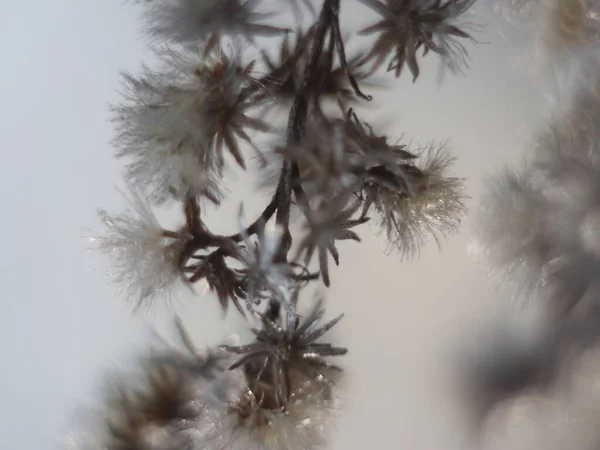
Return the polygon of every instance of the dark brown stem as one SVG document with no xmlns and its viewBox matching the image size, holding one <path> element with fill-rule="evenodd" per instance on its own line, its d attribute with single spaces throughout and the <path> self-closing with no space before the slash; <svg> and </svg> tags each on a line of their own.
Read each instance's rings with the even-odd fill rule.
<svg viewBox="0 0 600 450">
<path fill-rule="evenodd" d="M 290 162 L 286 161 L 283 164 L 280 181 L 281 187 L 280 195 L 277 200 L 277 205 L 276 224 L 282 228 L 283 232 L 279 253 L 276 257 L 277 262 L 282 262 L 287 260 L 287 253 L 288 253 L 292 243 L 292 237 L 289 228 L 291 205 L 291 183 L 292 183 Z"/>
<path fill-rule="evenodd" d="M 326 35 L 331 26 L 332 17 L 332 7 L 336 2 L 339 8 L 339 0 L 324 0 L 311 47 L 310 58 L 304 73 L 300 88 L 294 99 L 288 122 L 288 143 L 296 143 L 300 140 L 302 130 L 306 122 L 312 87 L 318 80 L 319 73 L 317 69 L 323 50 Z"/>
<path fill-rule="evenodd" d="M 332 30 L 334 37 L 335 45 L 338 50 L 338 56 L 341 66 L 343 67 L 349 82 L 356 95 L 365 100 L 370 101 L 372 100 L 372 96 L 364 94 L 360 89 L 356 80 L 350 70 L 346 59 L 344 43 L 341 34 L 339 22 L 339 0 L 336 0 L 334 5 L 332 8 L 333 10 Z"/>
<path fill-rule="evenodd" d="M 310 106 L 319 99 L 314 98 L 315 87 L 319 82 L 319 65 L 324 49 L 325 40 L 328 33 L 332 33 L 332 20 L 334 16 L 334 7 L 339 8 L 339 0 L 324 0 L 318 21 L 313 27 L 314 34 L 310 40 L 309 59 L 303 75 L 300 87 L 294 98 L 288 121 L 287 138 L 288 144 L 297 144 L 301 141 L 303 130 L 306 124 Z M 261 222 L 271 217 L 276 212 L 275 221 L 284 231 L 278 255 L 274 255 L 278 262 L 285 262 L 292 243 L 292 237 L 289 229 L 292 198 L 293 193 L 297 203 L 301 204 L 303 208 L 309 208 L 309 203 L 301 185 L 299 168 L 297 164 L 286 160 L 283 164 L 277 189 L 273 198 L 259 219 L 248 228 L 247 232 L 256 232 Z M 286 403 L 293 391 L 290 378 L 289 370 L 284 370 L 285 388 L 282 393 L 279 389 L 264 389 L 261 385 L 252 383 L 257 377 L 251 365 L 246 365 L 246 375 L 250 382 L 250 388 L 255 397 L 260 398 L 263 403 L 263 407 L 284 408 Z M 268 319 L 275 322 L 281 320 L 281 304 L 273 299 L 268 305 L 265 313 Z M 268 384 L 276 381 L 274 367 L 268 367 L 260 379 Z M 298 275 L 295 279 L 308 281 L 313 278 L 313 274 L 308 273 Z M 237 240 L 238 234 L 231 237 Z M 286 398 L 278 398 L 280 394 Z M 334 36 L 330 36 L 331 42 Z"/>
<path fill-rule="evenodd" d="M 318 20 L 311 28 L 290 59 L 294 63 L 305 50 L 310 42 L 309 60 L 304 72 L 300 88 L 294 98 L 288 121 L 288 143 L 292 144 L 300 141 L 303 129 L 307 121 L 310 105 L 318 100 L 311 95 L 314 91 L 313 87 L 319 83 L 319 65 L 323 52 L 328 32 L 331 55 L 337 46 L 341 63 L 345 69 L 351 84 L 357 94 L 366 99 L 371 98 L 361 93 L 356 82 L 348 70 L 340 32 L 338 18 L 340 0 L 324 0 Z M 306 211 L 309 207 L 309 203 L 300 181 L 300 174 L 298 164 L 285 161 L 282 167 L 279 183 L 275 194 L 261 215 L 242 233 L 238 233 L 227 237 L 233 241 L 238 242 L 242 240 L 244 234 L 250 236 L 256 233 L 261 225 L 268 220 L 276 213 L 276 222 L 284 231 L 280 253 L 277 258 L 280 261 L 285 261 L 292 243 L 292 238 L 289 227 L 292 198 L 293 192 L 296 202 Z M 254 87 L 250 87 L 241 94 L 240 99 L 244 100 L 258 92 Z M 261 81 L 268 82 L 268 76 Z"/>
<path fill-rule="evenodd" d="M 193 236 L 201 235 L 203 232 L 203 225 L 200 218 L 200 207 L 196 198 L 194 197 L 189 197 L 185 199 L 184 207 L 184 211 L 188 230 L 192 233 Z"/>
<path fill-rule="evenodd" d="M 269 220 L 274 214 L 277 209 L 278 197 L 279 187 L 273 196 L 271 200 L 259 217 L 249 226 L 242 232 L 231 235 L 226 238 L 235 242 L 239 242 L 243 240 L 244 236 L 251 236 L 257 233 L 261 226 Z"/>
<path fill-rule="evenodd" d="M 292 187 L 296 201 L 301 207 L 304 211 L 308 211 L 310 207 L 308 200 L 301 183 L 300 176 L 299 167 L 297 163 L 293 163 L 291 169 L 292 173 L 291 174 L 294 183 Z"/>
<path fill-rule="evenodd" d="M 308 63 L 304 72 L 300 88 L 295 96 L 291 109 L 288 121 L 288 144 L 295 144 L 301 140 L 302 132 L 307 120 L 311 97 L 312 87 L 319 82 L 318 78 L 319 74 L 318 67 L 322 53 L 327 33 L 331 26 L 332 16 L 332 7 L 336 0 L 324 0 L 318 21 L 315 25 L 314 34 L 311 45 Z M 299 169 L 296 163 L 286 161 L 283 165 L 281 178 L 282 186 L 281 196 L 278 203 L 276 222 L 285 231 L 280 251 L 279 260 L 286 260 L 292 242 L 292 238 L 289 229 L 292 190 L 296 197 L 296 201 L 301 202 L 307 207 L 308 203 L 301 186 L 299 178 Z"/>
<path fill-rule="evenodd" d="M 311 273 L 304 275 L 292 275 L 289 277 L 296 281 L 300 281 L 307 282 L 319 279 L 320 275 L 320 271 L 315 273 Z"/>
</svg>

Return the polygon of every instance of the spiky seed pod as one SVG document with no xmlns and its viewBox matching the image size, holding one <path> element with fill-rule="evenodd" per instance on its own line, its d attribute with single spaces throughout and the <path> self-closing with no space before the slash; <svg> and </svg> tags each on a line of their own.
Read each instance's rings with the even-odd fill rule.
<svg viewBox="0 0 600 450">
<path fill-rule="evenodd" d="M 315 342 L 339 321 L 339 317 L 319 327 L 318 323 L 323 315 L 319 302 L 301 325 L 298 316 L 291 312 L 287 314 L 287 326 L 283 328 L 260 314 L 262 330 L 253 329 L 257 337 L 256 345 L 221 347 L 232 354 L 243 354 L 243 358 L 232 365 L 221 385 L 225 387 L 210 401 L 204 403 L 202 413 L 194 426 L 195 449 L 260 450 L 320 450 L 325 448 L 328 436 L 339 406 L 337 394 L 341 373 L 339 369 L 325 361 L 324 357 L 344 354 L 346 350 Z M 282 370 L 288 371 L 282 379 Z M 291 296 L 298 296 L 297 289 Z"/>
<path fill-rule="evenodd" d="M 294 45 L 290 43 L 290 33 L 286 34 L 281 43 L 279 53 L 279 59 L 276 63 L 263 51 L 263 59 L 269 71 L 265 79 L 265 94 L 272 96 L 276 99 L 286 103 L 291 102 L 299 90 L 308 60 L 307 45 L 310 41 L 312 34 L 301 31 L 295 31 L 296 39 Z M 312 95 L 326 101 L 331 100 L 343 103 L 356 100 L 356 95 L 349 82 L 346 68 L 333 64 L 336 56 L 335 49 L 323 51 L 315 68 L 316 73 L 315 82 L 311 89 Z M 358 82 L 364 82 L 369 76 L 364 66 L 364 58 L 360 55 L 356 55 L 348 61 L 348 73 Z"/>
<path fill-rule="evenodd" d="M 309 264 L 316 250 L 317 253 L 321 278 L 326 287 L 330 285 L 330 279 L 328 267 L 328 253 L 332 257 L 336 265 L 339 265 L 339 254 L 335 245 L 337 240 L 349 240 L 360 241 L 359 235 L 351 229 L 368 221 L 368 217 L 363 216 L 352 219 L 362 206 L 360 198 L 349 204 L 349 194 L 343 194 L 329 201 L 323 200 L 318 207 L 307 212 L 305 230 L 305 235 L 299 245 L 296 259 L 304 254 L 304 264 Z"/>
<path fill-rule="evenodd" d="M 280 28 L 260 23 L 273 15 L 257 12 L 258 0 L 146 0 L 145 5 L 145 19 L 147 32 L 152 36 L 168 42 L 189 45 L 205 44 L 208 51 L 220 43 L 222 35 L 241 37 L 252 42 L 255 36 L 273 35 L 283 32 Z"/>
<path fill-rule="evenodd" d="M 167 230 L 161 227 L 149 204 L 145 202 L 141 193 L 131 186 L 129 194 L 122 193 L 128 207 L 119 215 L 112 215 L 103 210 L 98 213 L 106 228 L 106 235 L 91 239 L 96 247 L 111 258 L 115 271 L 112 275 L 113 281 L 124 290 L 127 298 L 134 300 L 138 306 L 159 297 L 169 298 L 172 291 L 185 283 L 180 262 L 181 256 L 192 237 L 185 226 L 177 231 Z"/>
<path fill-rule="evenodd" d="M 253 82 L 250 73 L 252 65 L 241 66 L 237 60 L 228 57 L 219 50 L 204 59 L 198 54 L 167 51 L 161 53 L 163 65 L 159 72 L 144 68 L 142 77 L 125 75 L 125 102 L 113 108 L 117 132 L 115 143 L 118 149 L 117 157 L 128 158 L 127 177 L 131 182 L 147 191 L 156 203 L 162 203 L 173 194 L 180 198 L 205 195 L 217 202 L 220 198 L 217 174 L 222 171 L 224 164 L 224 149 L 228 150 L 243 168 L 244 162 L 237 138 L 251 144 L 251 139 L 247 132 L 254 130 L 266 131 L 268 127 L 264 122 L 249 115 L 248 111 L 257 105 L 250 98 L 240 102 L 240 92 Z"/>
<path fill-rule="evenodd" d="M 362 194 L 365 200 L 364 207 L 364 215 L 372 208 L 378 213 L 382 230 L 386 233 L 390 247 L 396 250 L 403 256 L 416 255 L 427 240 L 434 239 L 440 247 L 441 238 L 457 231 L 461 220 L 466 212 L 465 201 L 467 197 L 463 192 L 464 179 L 445 176 L 446 172 L 453 160 L 444 146 L 438 147 L 431 146 L 420 156 L 421 160 L 414 164 L 405 165 L 404 170 L 411 179 L 409 184 L 414 193 L 407 191 L 406 186 L 380 182 L 377 178 L 365 179 L 362 186 Z"/>
<path fill-rule="evenodd" d="M 244 311 L 240 300 L 244 299 L 246 295 L 245 290 L 245 283 L 241 274 L 237 271 L 233 270 L 227 265 L 226 258 L 231 257 L 236 254 L 220 248 L 206 256 L 202 255 L 192 257 L 200 262 L 188 265 L 185 270 L 190 273 L 189 282 L 194 283 L 200 280 L 205 280 L 209 290 L 215 292 L 218 298 L 223 311 L 226 312 L 229 304 L 231 301 L 243 316 Z"/>
<path fill-rule="evenodd" d="M 377 40 L 366 58 L 366 62 L 372 62 L 371 72 L 376 70 L 392 55 L 387 71 L 394 71 L 397 78 L 406 64 L 413 75 L 413 81 L 418 78 L 420 70 L 417 59 L 417 53 L 422 47 L 424 56 L 431 51 L 441 56 L 444 62 L 451 70 L 460 72 L 466 63 L 466 49 L 458 39 L 472 39 L 470 35 L 454 24 L 460 15 L 466 12 L 473 4 L 475 0 L 359 0 L 382 17 L 379 21 L 361 31 L 360 35 L 378 34 Z"/>
<path fill-rule="evenodd" d="M 301 387 L 304 382 L 314 380 L 323 380 L 326 372 L 339 369 L 327 361 L 327 357 L 345 355 L 348 349 L 316 342 L 342 319 L 343 314 L 321 326 L 316 326 L 326 312 L 321 309 L 321 301 L 317 301 L 306 319 L 301 323 L 298 315 L 294 313 L 286 314 L 285 324 L 281 325 L 273 321 L 265 315 L 257 314 L 261 322 L 261 329 L 253 328 L 252 332 L 256 335 L 256 342 L 240 346 L 222 346 L 225 350 L 243 356 L 231 366 L 232 370 L 243 365 L 250 380 L 256 380 L 253 391 L 258 398 L 264 395 L 271 409 L 285 411 L 291 394 Z M 297 291 L 292 295 L 298 295 Z"/>
<path fill-rule="evenodd" d="M 208 95 L 203 98 L 204 105 L 195 105 L 204 108 L 205 118 L 208 125 L 209 135 L 214 144 L 219 171 L 221 174 L 224 166 L 223 149 L 227 149 L 241 167 L 245 169 L 245 164 L 239 147 L 238 138 L 253 146 L 258 158 L 262 157 L 260 150 L 255 147 L 247 131 L 269 131 L 270 127 L 263 120 L 249 116 L 248 111 L 256 107 L 257 103 L 251 99 L 241 95 L 244 88 L 256 82 L 250 75 L 254 66 L 254 60 L 243 67 L 238 60 L 230 59 L 220 51 L 216 55 L 215 63 L 210 65 L 197 66 L 194 71 L 195 76 L 205 83 L 205 91 Z"/>
<path fill-rule="evenodd" d="M 285 410 L 268 408 L 263 397 L 257 397 L 249 387 L 239 381 L 233 382 L 227 396 L 220 397 L 218 401 L 207 402 L 198 421 L 187 431 L 194 439 L 194 445 L 190 446 L 190 450 L 325 450 L 340 406 L 336 386 L 329 381 L 336 377 L 332 376 L 327 380 L 320 378 L 312 378 L 300 383 L 294 383 L 295 388 L 290 394 Z M 227 376 L 238 379 L 241 372 L 236 370 L 228 372 Z"/>
<path fill-rule="evenodd" d="M 369 125 L 360 121 L 351 108 L 343 118 L 332 120 L 318 115 L 310 120 L 306 125 L 300 141 L 276 148 L 275 153 L 296 163 L 299 168 L 301 184 L 310 199 L 331 198 L 352 191 L 358 194 L 365 183 L 378 184 L 414 197 L 415 191 L 412 185 L 415 175 L 413 161 L 417 155 L 407 150 L 407 146 L 398 144 L 388 144 L 386 136 L 376 134 Z M 269 177 L 270 182 L 275 177 Z"/>
<path fill-rule="evenodd" d="M 361 183 L 371 183 L 386 186 L 390 189 L 404 192 L 408 195 L 414 196 L 416 192 L 413 186 L 413 179 L 415 175 L 413 164 L 418 155 L 410 152 L 407 145 L 399 144 L 389 144 L 387 136 L 376 134 L 370 125 L 360 120 L 353 110 L 349 109 L 342 124 L 350 142 L 349 148 L 361 156 L 362 170 L 355 172 L 361 174 Z"/>
</svg>

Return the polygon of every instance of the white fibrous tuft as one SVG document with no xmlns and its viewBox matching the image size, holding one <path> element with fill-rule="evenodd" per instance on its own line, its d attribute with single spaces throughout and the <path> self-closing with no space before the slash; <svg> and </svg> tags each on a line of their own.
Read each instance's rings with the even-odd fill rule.
<svg viewBox="0 0 600 450">
<path fill-rule="evenodd" d="M 235 402 L 207 402 L 197 422 L 186 431 L 193 443 L 189 448 L 195 450 L 323 450 L 327 448 L 327 442 L 340 408 L 339 400 L 331 386 L 320 380 L 314 379 L 305 383 L 303 387 L 294 393 L 285 410 L 263 410 L 246 387 L 235 393 L 239 395 Z"/>
<path fill-rule="evenodd" d="M 533 159 L 518 177 L 508 172 L 499 177 L 484 199 L 486 205 L 480 235 L 479 248 L 492 257 L 492 263 L 516 280 L 519 288 L 524 288 L 525 295 L 536 292 L 551 300 L 560 315 L 577 304 L 594 283 L 600 273 L 600 185 L 600 135 L 597 130 L 600 117 L 600 108 L 588 99 L 583 99 L 566 115 L 557 119 L 539 139 Z"/>
<path fill-rule="evenodd" d="M 553 0 L 546 3 L 543 13 L 543 21 L 540 32 L 540 39 L 549 49 L 559 53 L 567 50 L 571 50 L 584 43 L 590 38 L 594 31 L 591 26 L 587 12 L 587 0 Z"/>
<path fill-rule="evenodd" d="M 256 305 L 260 304 L 263 298 L 270 297 L 282 303 L 288 303 L 290 289 L 295 285 L 292 279 L 293 272 L 288 264 L 275 261 L 281 247 L 283 235 L 283 230 L 278 227 L 272 227 L 262 224 L 257 232 L 258 242 L 253 242 L 244 230 L 240 210 L 240 224 L 244 245 L 240 250 L 238 258 L 243 266 L 242 272 L 246 283 L 247 306 L 250 310 Z"/>
<path fill-rule="evenodd" d="M 500 280 L 514 283 L 521 290 L 520 294 L 527 298 L 532 291 L 544 284 L 545 278 L 540 275 L 545 262 L 548 258 L 548 238 L 546 231 L 548 205 L 546 199 L 534 188 L 529 171 L 523 170 L 519 173 L 507 169 L 489 180 L 486 190 L 482 197 L 476 238 L 471 249 L 476 254 L 485 255 L 492 263 L 493 271 L 500 271 Z"/>
<path fill-rule="evenodd" d="M 410 173 L 411 166 L 406 168 L 410 175 L 413 194 L 407 194 L 406 190 L 395 190 L 383 184 L 369 183 L 363 189 L 368 205 L 378 213 L 380 226 L 387 236 L 390 248 L 397 251 L 403 256 L 412 256 L 417 254 L 426 242 L 432 239 L 440 246 L 442 238 L 456 232 L 466 211 L 465 201 L 468 197 L 464 193 L 464 179 L 445 176 L 446 172 L 453 160 L 445 146 L 436 147 L 432 145 L 427 149 L 413 168 L 416 172 Z"/>
<path fill-rule="evenodd" d="M 558 107 L 571 103 L 573 92 L 582 87 L 593 90 L 598 95 L 597 79 L 598 67 L 597 42 L 600 35 L 600 22 L 597 17 L 593 17 L 592 2 L 585 0 L 549 0 L 540 9 L 539 25 L 536 31 L 534 50 L 541 63 L 534 67 L 541 79 L 549 79 L 550 85 L 548 91 L 550 95 L 558 96 L 555 101 Z"/>
<path fill-rule="evenodd" d="M 571 105 L 575 102 L 581 102 L 582 99 L 587 97 L 591 100 L 600 98 L 600 62 L 599 55 L 594 46 L 590 45 L 577 50 L 572 50 L 561 58 L 557 58 L 551 66 L 542 66 L 543 74 L 542 80 L 546 82 L 547 87 L 543 91 L 552 108 L 557 111 L 572 113 Z"/>
<path fill-rule="evenodd" d="M 597 40 L 600 35 L 600 17 L 594 2 L 586 0 L 495 0 L 495 7 L 501 10 L 510 25 L 503 35 L 519 39 L 519 46 L 525 49 L 523 62 L 526 70 L 532 70 L 544 81 L 565 83 L 574 76 L 581 78 L 582 62 L 586 63 L 591 59 L 590 52 L 594 52 Z M 570 90 L 572 86 L 564 85 L 560 87 Z"/>
<path fill-rule="evenodd" d="M 209 43 L 213 45 L 220 39 L 221 35 L 239 36 L 251 41 L 255 35 L 271 35 L 281 32 L 278 28 L 260 23 L 272 15 L 255 11 L 259 0 L 148 0 L 146 4 L 146 27 L 149 35 L 174 43 L 187 44 Z"/>
<path fill-rule="evenodd" d="M 585 32 L 592 32 L 598 25 L 598 16 L 593 1 L 585 0 L 493 0 L 493 7 L 502 14 L 504 18 L 510 22 L 528 25 L 535 32 L 539 33 L 538 38 L 551 37 L 552 33 L 556 39 L 561 37 L 565 40 L 581 37 L 585 37 Z"/>
<path fill-rule="evenodd" d="M 117 215 L 112 215 L 103 210 L 99 210 L 99 215 L 106 228 L 106 235 L 92 239 L 98 248 L 112 259 L 114 271 L 111 275 L 113 280 L 126 294 L 131 299 L 140 304 L 150 299 L 169 295 L 170 291 L 183 281 L 180 265 L 180 257 L 191 237 L 185 229 L 175 232 L 162 229 L 149 205 L 145 202 L 138 191 L 131 189 L 130 196 L 124 195 L 128 205 L 125 211 Z"/>
<path fill-rule="evenodd" d="M 124 75 L 124 103 L 113 108 L 117 132 L 114 142 L 118 150 L 117 156 L 128 159 L 127 176 L 130 182 L 146 191 L 155 203 L 161 204 L 173 195 L 178 198 L 189 196 L 205 196 L 217 203 L 221 200 L 219 173 L 224 165 L 222 150 L 223 146 L 227 147 L 242 165 L 241 156 L 235 138 L 236 133 L 246 126 L 251 128 L 256 124 L 243 113 L 246 105 L 238 102 L 239 94 L 248 81 L 248 76 L 235 60 L 229 59 L 219 51 L 205 58 L 196 53 L 181 53 L 168 50 L 161 53 L 163 66 L 159 72 L 144 68 L 141 77 Z"/>
<path fill-rule="evenodd" d="M 544 0 L 494 0 L 492 3 L 493 9 L 501 13 L 505 19 L 511 22 L 521 22 L 529 18 L 530 19 L 541 6 Z"/>
</svg>

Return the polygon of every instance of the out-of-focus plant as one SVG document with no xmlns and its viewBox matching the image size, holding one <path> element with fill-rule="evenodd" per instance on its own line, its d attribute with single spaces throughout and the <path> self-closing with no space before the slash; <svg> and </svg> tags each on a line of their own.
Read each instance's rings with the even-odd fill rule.
<svg viewBox="0 0 600 450">
<path fill-rule="evenodd" d="M 538 0 L 516 2 L 497 0 L 504 12 L 526 18 L 535 38 L 534 46 L 541 44 L 546 50 L 543 61 L 545 83 L 540 83 L 556 107 L 547 123 L 535 136 L 533 149 L 517 167 L 504 169 L 488 179 L 477 221 L 477 236 L 473 243 L 474 252 L 486 258 L 494 275 L 511 288 L 518 305 L 534 305 L 543 315 L 543 330 L 531 341 L 514 339 L 509 333 L 495 334 L 484 356 L 469 366 L 471 387 L 476 387 L 479 419 L 483 418 L 505 400 L 514 400 L 528 396 L 533 392 L 550 397 L 581 369 L 582 363 L 597 350 L 600 336 L 598 324 L 600 305 L 598 301 L 600 265 L 600 71 L 598 47 L 600 26 L 597 3 L 592 0 Z M 596 438 L 592 448 L 597 447 L 598 435 L 596 426 L 591 432 Z"/>
</svg>

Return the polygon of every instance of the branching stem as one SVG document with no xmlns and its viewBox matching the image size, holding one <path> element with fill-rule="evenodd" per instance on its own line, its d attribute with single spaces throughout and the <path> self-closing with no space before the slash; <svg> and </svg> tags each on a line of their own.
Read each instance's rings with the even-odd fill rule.
<svg viewBox="0 0 600 450">
<path fill-rule="evenodd" d="M 308 63 L 303 73 L 300 87 L 293 100 L 288 120 L 287 140 L 289 144 L 295 144 L 300 141 L 312 104 L 318 103 L 315 86 L 320 82 L 319 78 L 320 74 L 319 68 L 328 36 L 328 53 L 331 60 L 336 48 L 339 60 L 356 95 L 365 100 L 371 100 L 371 97 L 361 92 L 354 77 L 350 72 L 346 59 L 344 45 L 340 30 L 339 22 L 340 0 L 324 0 L 321 9 L 317 22 L 313 24 L 298 46 L 294 54 L 289 59 L 288 64 L 294 64 L 298 59 L 308 48 L 309 56 Z M 280 254 L 276 256 L 279 261 L 287 261 L 287 255 L 292 243 L 292 237 L 289 230 L 290 215 L 292 203 L 292 193 L 296 202 L 306 212 L 310 207 L 300 179 L 300 171 L 297 163 L 285 161 L 282 166 L 278 186 L 271 200 L 261 214 L 245 231 L 221 238 L 240 243 L 244 235 L 252 236 L 259 230 L 261 225 L 268 221 L 275 215 L 276 224 L 282 228 L 283 236 Z M 240 98 L 246 98 L 257 92 L 253 87 L 243 92 Z M 258 84 L 265 84 L 268 80 L 264 79 Z M 286 65 L 285 69 L 294 70 Z M 332 59 L 329 64 L 334 64 Z"/>
</svg>

